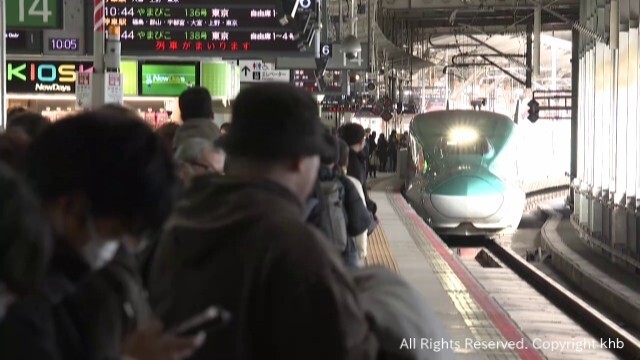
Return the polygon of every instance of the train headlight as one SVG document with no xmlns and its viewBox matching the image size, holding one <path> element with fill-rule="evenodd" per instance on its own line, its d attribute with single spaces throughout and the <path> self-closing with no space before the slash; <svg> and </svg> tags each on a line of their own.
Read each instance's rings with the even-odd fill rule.
<svg viewBox="0 0 640 360">
<path fill-rule="evenodd" d="M 456 128 L 452 130 L 448 133 L 447 144 L 456 146 L 455 145 L 472 143 L 476 141 L 479 137 L 478 133 L 474 129 L 464 128 Z"/>
</svg>

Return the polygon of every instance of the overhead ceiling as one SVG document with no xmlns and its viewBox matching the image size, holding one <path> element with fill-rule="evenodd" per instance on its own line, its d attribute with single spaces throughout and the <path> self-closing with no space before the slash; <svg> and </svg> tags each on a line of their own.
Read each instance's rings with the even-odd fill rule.
<svg viewBox="0 0 640 360">
<path fill-rule="evenodd" d="M 360 8 L 367 11 L 358 15 L 357 30 L 360 40 L 367 43 L 370 39 L 367 29 L 371 28 L 371 36 L 374 40 L 377 58 L 385 57 L 385 63 L 398 70 L 410 70 L 414 73 L 424 67 L 435 66 L 438 73 L 446 66 L 460 73 L 473 69 L 464 66 L 456 68 L 455 64 L 486 64 L 486 58 L 517 78 L 525 78 L 526 32 L 533 27 L 533 13 L 538 1 L 529 0 L 371 0 L 372 9 Z M 545 34 L 542 38 L 541 67 L 543 75 L 551 77 L 553 68 L 554 79 L 568 81 L 570 74 L 571 42 L 571 26 L 579 17 L 579 0 L 543 0 L 542 22 Z M 344 18 L 343 35 L 348 33 L 349 0 L 333 0 L 328 0 L 329 14 L 337 22 L 339 11 L 339 5 L 342 1 Z M 501 73 L 496 67 L 489 67 L 488 74 Z M 358 5 L 366 5 L 370 0 L 355 0 Z M 374 17 L 369 24 L 368 10 L 373 10 Z M 334 26 L 329 32 L 333 39 L 337 39 Z M 498 54 L 506 54 L 510 57 L 499 57 Z M 490 55 L 483 58 L 478 55 Z"/>
<path fill-rule="evenodd" d="M 398 26 L 406 26 L 415 29 L 426 29 L 431 33 L 444 33 L 474 31 L 473 27 L 482 29 L 488 33 L 522 30 L 533 23 L 533 12 L 538 3 L 538 0 L 380 0 L 380 7 L 384 15 L 381 19 L 387 19 Z M 579 14 L 579 0 L 541 0 L 544 10 L 542 14 L 542 22 L 546 29 L 570 28 L 570 21 L 577 21 Z"/>
</svg>

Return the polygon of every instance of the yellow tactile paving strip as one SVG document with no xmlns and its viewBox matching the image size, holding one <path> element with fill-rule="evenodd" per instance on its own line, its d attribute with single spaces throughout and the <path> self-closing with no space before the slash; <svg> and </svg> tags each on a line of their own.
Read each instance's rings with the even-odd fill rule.
<svg viewBox="0 0 640 360">
<path fill-rule="evenodd" d="M 380 224 L 376 229 L 368 238 L 368 252 L 366 260 L 366 266 L 383 266 L 397 273 L 398 271 L 398 266 L 389 246 L 388 240 L 385 232 Z"/>
</svg>

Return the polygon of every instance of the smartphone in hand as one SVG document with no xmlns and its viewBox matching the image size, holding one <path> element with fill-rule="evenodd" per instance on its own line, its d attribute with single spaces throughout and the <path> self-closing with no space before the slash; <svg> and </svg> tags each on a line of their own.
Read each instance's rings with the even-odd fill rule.
<svg viewBox="0 0 640 360">
<path fill-rule="evenodd" d="M 185 321 L 171 331 L 172 334 L 179 336 L 193 336 L 201 332 L 207 332 L 212 329 L 223 327 L 229 323 L 231 319 L 230 313 L 224 309 L 216 306 L 210 306 L 203 312 Z"/>
</svg>

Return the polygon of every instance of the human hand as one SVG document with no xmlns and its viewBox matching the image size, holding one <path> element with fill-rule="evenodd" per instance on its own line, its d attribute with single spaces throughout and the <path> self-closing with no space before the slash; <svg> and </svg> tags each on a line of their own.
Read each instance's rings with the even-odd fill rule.
<svg viewBox="0 0 640 360">
<path fill-rule="evenodd" d="M 126 359 L 145 360 L 181 360 L 190 357 L 199 348 L 203 345 L 206 339 L 206 335 L 201 333 L 193 337 L 178 337 L 174 335 L 163 333 L 163 325 L 159 322 L 153 321 L 130 335 L 125 340 L 123 346 L 123 353 Z"/>
</svg>

